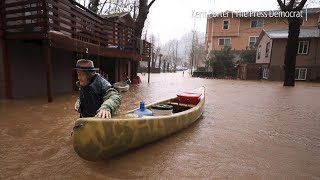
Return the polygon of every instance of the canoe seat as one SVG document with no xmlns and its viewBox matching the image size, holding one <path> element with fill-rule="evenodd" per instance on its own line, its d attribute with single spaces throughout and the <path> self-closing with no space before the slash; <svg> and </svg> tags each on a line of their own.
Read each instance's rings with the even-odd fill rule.
<svg viewBox="0 0 320 180">
<path fill-rule="evenodd" d="M 188 104 L 173 102 L 168 103 L 173 106 L 173 113 L 178 113 L 189 109 L 197 105 Z"/>
<path fill-rule="evenodd" d="M 170 102 L 171 105 L 181 106 L 186 107 L 190 107 L 191 108 L 196 106 L 197 105 L 190 104 L 180 103 L 174 102 Z"/>
</svg>

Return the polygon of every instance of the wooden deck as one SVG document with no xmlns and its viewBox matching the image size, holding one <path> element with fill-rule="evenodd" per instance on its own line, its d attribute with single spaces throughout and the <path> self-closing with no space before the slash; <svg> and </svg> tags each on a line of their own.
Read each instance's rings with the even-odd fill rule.
<svg viewBox="0 0 320 180">
<path fill-rule="evenodd" d="M 123 59 L 131 61 L 136 64 L 140 61 L 150 61 L 151 47 L 150 43 L 135 36 L 135 29 L 134 24 L 130 26 L 98 15 L 73 0 L 0 0 L 0 46 L 3 52 L 1 55 L 3 60 L 5 93 L 5 97 L 9 99 L 13 98 L 12 91 L 12 83 L 7 43 L 11 40 L 26 40 L 40 43 L 43 47 L 45 57 L 46 85 L 48 102 L 53 102 L 53 48 L 60 48 L 76 54 L 81 53 L 86 53 L 92 56 L 96 56 L 98 60 L 98 66 L 100 57 L 104 57 L 113 58 L 117 60 Z M 133 69 L 131 78 L 134 77 L 135 71 Z"/>
<path fill-rule="evenodd" d="M 61 48 L 71 51 L 93 55 L 109 57 L 126 58 L 138 61 L 150 61 L 151 43 L 134 36 L 135 32 L 135 28 L 124 24 L 118 23 L 102 17 L 94 13 L 73 0 L 22 0 L 18 2 L 11 0 L 5 0 L 0 3 L 1 21 L 1 27 L 3 31 L 4 39 L 40 40 L 47 40 L 50 47 Z M 0 32 L 1 37 L 3 32 Z"/>
</svg>

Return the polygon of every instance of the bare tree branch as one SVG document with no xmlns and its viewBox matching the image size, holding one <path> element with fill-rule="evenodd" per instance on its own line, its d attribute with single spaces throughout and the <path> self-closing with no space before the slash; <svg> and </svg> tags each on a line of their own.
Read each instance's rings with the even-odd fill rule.
<svg viewBox="0 0 320 180">
<path fill-rule="evenodd" d="M 288 4 L 287 9 L 293 9 L 294 3 L 295 5 L 296 0 L 290 0 L 289 5 Z"/>
<path fill-rule="evenodd" d="M 101 14 L 104 7 L 107 2 L 107 0 L 105 0 L 98 14 Z"/>
<path fill-rule="evenodd" d="M 281 0 L 277 0 L 278 3 L 280 7 L 280 9 L 284 11 L 286 8 L 285 3 L 284 5 L 285 1 L 284 0 L 284 4 Z"/>
<path fill-rule="evenodd" d="M 298 11 L 302 10 L 302 9 L 307 1 L 308 0 L 302 0 L 296 8 L 294 8 L 294 11 Z"/>
<path fill-rule="evenodd" d="M 152 0 L 148 6 L 148 9 L 150 9 L 150 8 L 155 1 L 156 0 Z"/>
</svg>

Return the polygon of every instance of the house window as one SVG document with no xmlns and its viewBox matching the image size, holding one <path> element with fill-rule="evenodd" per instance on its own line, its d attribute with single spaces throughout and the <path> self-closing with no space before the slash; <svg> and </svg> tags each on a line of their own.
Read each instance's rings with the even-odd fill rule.
<svg viewBox="0 0 320 180">
<path fill-rule="evenodd" d="M 265 57 L 268 57 L 269 56 L 270 46 L 270 42 L 269 42 L 266 44 Z"/>
<path fill-rule="evenodd" d="M 219 38 L 219 46 L 230 46 L 231 44 L 231 38 Z"/>
<path fill-rule="evenodd" d="M 263 27 L 264 22 L 262 21 L 264 20 L 252 20 L 251 23 L 251 28 Z"/>
<path fill-rule="evenodd" d="M 229 28 L 229 20 L 223 20 L 223 28 L 224 30 L 228 30 Z"/>
<path fill-rule="evenodd" d="M 250 36 L 249 39 L 249 47 L 253 47 L 256 43 L 258 39 L 258 36 Z"/>
<path fill-rule="evenodd" d="M 307 68 L 296 68 L 295 71 L 295 80 L 306 80 L 307 70 Z"/>
<path fill-rule="evenodd" d="M 260 59 L 261 53 L 261 44 L 258 48 L 257 53 L 257 59 Z"/>
<path fill-rule="evenodd" d="M 263 72 L 262 77 L 264 79 L 268 79 L 269 75 L 269 69 L 267 68 L 263 68 Z"/>
<path fill-rule="evenodd" d="M 298 54 L 308 54 L 309 48 L 309 41 L 299 41 Z"/>
</svg>

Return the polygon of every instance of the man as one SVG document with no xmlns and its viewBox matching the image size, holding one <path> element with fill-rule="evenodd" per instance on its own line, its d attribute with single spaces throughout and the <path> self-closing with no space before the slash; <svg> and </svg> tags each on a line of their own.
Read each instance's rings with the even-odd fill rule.
<svg viewBox="0 0 320 180">
<path fill-rule="evenodd" d="M 75 104 L 75 110 L 80 113 L 80 117 L 93 117 L 93 116 L 101 118 L 109 118 L 117 112 L 121 103 L 121 98 L 119 94 L 115 89 L 111 88 L 111 84 L 95 71 L 99 69 L 94 67 L 93 61 L 89 60 L 79 59 L 76 64 L 76 68 L 78 79 L 77 83 L 76 83 L 79 88 L 80 92 L 79 98 Z"/>
</svg>

